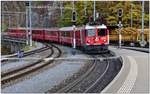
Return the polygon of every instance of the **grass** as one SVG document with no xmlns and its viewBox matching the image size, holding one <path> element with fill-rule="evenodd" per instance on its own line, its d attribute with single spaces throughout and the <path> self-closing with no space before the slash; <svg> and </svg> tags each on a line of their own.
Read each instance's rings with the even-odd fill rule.
<svg viewBox="0 0 150 94">
<path fill-rule="evenodd" d="M 23 51 L 27 51 L 32 49 L 36 47 L 37 47 L 35 42 L 32 42 L 32 46 L 27 45 L 22 48 Z"/>
<path fill-rule="evenodd" d="M 1 28 L 2 32 L 6 31 L 8 27 L 7 25 L 3 23 Z"/>
</svg>

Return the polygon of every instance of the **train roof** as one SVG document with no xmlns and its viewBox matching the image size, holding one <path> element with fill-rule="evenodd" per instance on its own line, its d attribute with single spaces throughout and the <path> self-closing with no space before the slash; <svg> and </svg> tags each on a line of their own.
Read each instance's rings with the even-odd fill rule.
<svg viewBox="0 0 150 94">
<path fill-rule="evenodd" d="M 20 27 L 18 28 L 7 28 L 10 29 L 26 29 L 24 27 Z"/>
<path fill-rule="evenodd" d="M 95 26 L 86 25 L 85 28 L 86 29 L 95 29 Z"/>
<path fill-rule="evenodd" d="M 32 28 L 32 30 L 40 30 L 53 31 L 73 31 L 74 29 L 74 27 L 72 26 L 67 26 L 69 27 L 56 28 L 58 27 L 52 28 Z M 99 28 L 106 29 L 107 28 L 106 25 L 102 24 L 103 25 L 94 26 L 86 25 L 85 27 L 81 26 L 83 27 L 76 27 L 76 30 L 87 29 L 93 29 L 97 28 L 101 29 Z M 26 30 L 26 28 L 24 27 L 21 27 L 17 28 L 9 28 L 7 29 L 11 29 L 18 30 L 16 29 L 21 30 Z M 28 29 L 29 29 L 29 28 L 28 27 Z"/>
<path fill-rule="evenodd" d="M 59 31 L 59 28 L 47 28 L 43 30 L 50 31 Z"/>
<path fill-rule="evenodd" d="M 92 26 L 88 25 L 85 26 L 85 29 L 93 29 L 97 28 L 102 29 L 106 29 L 107 28 L 106 25 L 102 24 L 103 25 L 96 25 Z"/>
<path fill-rule="evenodd" d="M 31 30 L 41 30 L 54 31 L 58 31 L 60 29 L 58 28 L 31 28 Z M 21 27 L 17 28 L 9 28 L 7 29 L 11 29 L 14 30 L 12 29 L 16 30 L 18 29 L 19 30 L 26 30 L 26 28 L 24 27 Z M 28 29 L 29 29 L 29 28 L 28 27 Z"/>
<path fill-rule="evenodd" d="M 26 28 L 24 27 L 19 27 L 17 28 L 7 28 L 10 29 L 17 29 L 26 30 Z M 30 28 L 33 30 L 44 30 L 44 28 Z M 29 29 L 29 28 L 28 27 L 28 29 Z"/>
<path fill-rule="evenodd" d="M 70 27 L 63 27 L 58 30 L 62 31 L 73 31 L 74 29 L 74 27 L 72 26 L 68 26 Z M 78 29 L 78 27 L 75 28 Z"/>
<path fill-rule="evenodd" d="M 107 29 L 106 25 L 102 24 L 102 25 L 97 26 L 97 28 L 106 29 Z"/>
</svg>

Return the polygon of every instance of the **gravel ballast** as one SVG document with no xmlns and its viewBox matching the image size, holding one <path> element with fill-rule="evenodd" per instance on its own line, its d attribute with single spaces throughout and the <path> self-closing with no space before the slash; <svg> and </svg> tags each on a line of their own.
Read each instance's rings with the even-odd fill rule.
<svg viewBox="0 0 150 94">
<path fill-rule="evenodd" d="M 25 79 L 9 86 L 2 89 L 2 93 L 43 93 L 47 91 L 54 86 L 58 84 L 68 77 L 69 77 L 75 73 L 82 67 L 83 67 L 86 62 L 80 62 L 76 60 L 75 60 L 71 62 L 67 60 L 61 61 L 63 60 L 59 60 L 55 61 L 55 64 L 49 64 L 52 66 L 47 66 L 46 70 L 40 71 L 35 75 L 33 75 L 29 77 L 26 78 L 28 79 Z M 78 53 L 78 50 L 76 55 L 72 55 L 71 52 L 70 54 L 71 48 L 61 46 L 63 47 L 59 47 L 65 51 L 61 53 L 64 55 L 60 58 L 72 58 L 76 59 L 81 58 L 89 58 L 83 54 L 79 51 Z"/>
</svg>

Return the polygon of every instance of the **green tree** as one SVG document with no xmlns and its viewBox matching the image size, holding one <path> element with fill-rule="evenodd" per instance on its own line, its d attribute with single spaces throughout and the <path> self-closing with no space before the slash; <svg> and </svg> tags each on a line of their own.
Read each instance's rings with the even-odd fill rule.
<svg viewBox="0 0 150 94">
<path fill-rule="evenodd" d="M 101 15 L 98 15 L 105 18 L 108 24 L 118 24 L 118 17 L 117 12 L 118 14 L 118 9 L 121 8 L 123 9 L 123 13 L 122 20 L 123 25 L 127 27 L 130 26 L 131 14 L 130 10 L 131 8 L 131 2 L 129 1 L 96 1 L 96 12 L 97 12 Z M 75 4 L 75 8 L 77 12 L 77 25 L 82 25 L 88 22 L 88 18 L 91 16 L 93 16 L 93 1 L 87 1 L 87 15 L 84 15 L 84 1 L 76 1 Z M 132 7 L 133 23 L 133 27 L 139 28 L 141 27 L 142 11 L 142 2 L 140 1 L 132 1 Z M 60 26 L 72 25 L 71 21 L 72 11 L 73 10 L 65 10 L 64 15 L 64 17 L 60 20 L 63 21 L 59 24 L 65 24 Z M 148 28 L 149 20 L 149 16 L 148 11 L 146 10 L 144 19 L 145 23 L 145 24 Z M 72 3 L 71 1 L 67 1 L 64 6 L 67 7 L 72 7 Z M 146 9 L 148 9 L 149 6 L 146 6 Z"/>
</svg>

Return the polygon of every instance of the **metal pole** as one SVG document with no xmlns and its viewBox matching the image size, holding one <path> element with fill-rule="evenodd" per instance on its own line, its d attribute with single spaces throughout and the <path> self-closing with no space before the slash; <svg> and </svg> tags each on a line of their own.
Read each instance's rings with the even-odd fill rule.
<svg viewBox="0 0 150 94">
<path fill-rule="evenodd" d="M 75 25 L 73 25 L 74 36 L 73 37 L 73 48 L 76 48 L 76 44 L 75 31 Z"/>
<path fill-rule="evenodd" d="M 18 16 L 19 15 L 15 14 L 16 20 L 16 26 L 18 29 Z"/>
<path fill-rule="evenodd" d="M 29 45 L 29 37 L 28 34 L 29 36 L 28 31 L 28 6 L 26 6 L 26 45 Z"/>
<path fill-rule="evenodd" d="M 31 11 L 32 13 L 31 8 L 31 1 L 29 1 L 29 15 L 30 27 L 30 34 L 29 32 L 30 38 L 30 46 L 32 46 L 32 20 L 31 15 L 32 17 Z"/>
<path fill-rule="evenodd" d="M 142 42 L 144 42 L 144 0 L 142 2 Z"/>
<path fill-rule="evenodd" d="M 16 18 L 16 26 L 18 29 L 19 25 L 19 18 L 17 13 L 15 14 Z"/>
<path fill-rule="evenodd" d="M 2 29 L 4 19 L 3 18 L 4 14 L 1 13 L 0 20 L 1 18 L 0 22 L 1 20 L 1 31 Z"/>
<path fill-rule="evenodd" d="M 131 29 L 133 24 L 132 13 L 132 0 L 131 2 Z"/>
<path fill-rule="evenodd" d="M 10 27 L 10 14 L 9 16 L 9 29 Z"/>
<path fill-rule="evenodd" d="M 61 16 L 62 18 L 62 4 L 63 0 L 62 2 L 61 0 L 60 5 Z"/>
<path fill-rule="evenodd" d="M 87 14 L 87 10 L 86 12 L 87 6 L 87 1 L 84 1 L 84 14 L 86 17 Z"/>
<path fill-rule="evenodd" d="M 123 11 L 120 7 L 120 9 L 118 9 L 118 17 L 119 25 L 118 23 L 119 31 L 119 48 L 121 48 L 121 36 L 122 38 L 121 34 L 122 22 L 122 17 Z"/>
<path fill-rule="evenodd" d="M 121 32 L 121 28 L 119 28 L 119 48 L 121 48 L 121 37 L 122 39 Z"/>
<path fill-rule="evenodd" d="M 75 22 L 72 23 L 74 23 L 73 28 L 73 48 L 76 48 L 76 44 L 75 31 Z M 74 0 L 73 0 L 72 5 L 73 3 L 73 11 L 75 11 L 74 2 Z"/>
<path fill-rule="evenodd" d="M 94 22 L 95 20 L 95 12 L 96 14 L 95 5 L 95 0 L 94 1 L 94 14 L 93 12 Z"/>
<path fill-rule="evenodd" d="M 121 48 L 121 38 L 122 40 L 121 31 L 121 21 L 119 21 L 119 25 L 120 23 L 119 28 L 119 48 Z"/>
<path fill-rule="evenodd" d="M 72 4 L 73 2 L 73 11 L 74 9 L 74 0 L 73 0 Z"/>
</svg>

